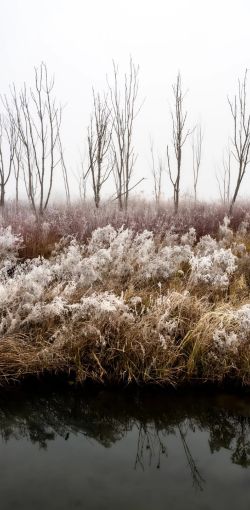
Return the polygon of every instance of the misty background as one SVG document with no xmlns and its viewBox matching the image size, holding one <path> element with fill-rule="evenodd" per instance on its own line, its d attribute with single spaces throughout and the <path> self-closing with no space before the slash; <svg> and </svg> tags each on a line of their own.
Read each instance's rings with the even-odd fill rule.
<svg viewBox="0 0 250 510">
<path fill-rule="evenodd" d="M 173 103 L 172 85 L 175 81 L 177 73 L 181 71 L 183 87 L 187 92 L 184 105 L 188 113 L 187 126 L 191 128 L 200 121 L 204 132 L 200 179 L 198 185 L 198 198 L 212 199 L 220 197 L 215 174 L 222 170 L 223 151 L 227 146 L 233 127 L 227 99 L 237 93 L 237 79 L 242 79 L 246 68 L 250 67 L 249 55 L 250 39 L 249 23 L 250 19 L 250 4 L 247 0 L 231 1 L 180 0 L 176 2 L 168 0 L 104 0 L 42 0 L 0 0 L 1 9 L 0 30 L 1 64 L 0 94 L 8 93 L 9 85 L 14 82 L 19 89 L 25 80 L 28 86 L 34 84 L 34 68 L 44 61 L 47 65 L 49 73 L 55 75 L 55 96 L 63 106 L 62 135 L 65 159 L 68 168 L 72 198 L 79 196 L 77 176 L 80 171 L 80 163 L 86 152 L 86 131 L 92 107 L 92 87 L 101 92 L 107 89 L 107 76 L 112 77 L 112 58 L 118 64 L 121 73 L 127 72 L 130 55 L 140 67 L 138 104 L 144 102 L 141 111 L 135 122 L 134 143 L 138 156 L 132 183 L 144 175 L 146 179 L 136 188 L 136 193 L 146 197 L 152 196 L 153 184 L 151 172 L 150 136 L 153 140 L 156 152 L 163 157 L 166 166 L 166 146 L 171 143 L 171 125 L 170 108 Z M 185 143 L 181 181 L 181 195 L 193 192 L 191 139 Z M 64 196 L 63 183 L 58 170 L 55 174 L 54 193 L 59 198 Z M 171 197 L 173 193 L 166 170 L 163 182 L 163 197 Z M 244 197 L 249 195 L 250 172 L 248 169 L 239 195 Z M 12 196 L 13 181 L 9 181 L 7 189 L 7 198 Z M 110 182 L 105 189 L 106 196 L 113 191 Z M 233 174 L 233 188 L 236 176 L 236 170 Z M 87 194 L 92 195 L 91 186 Z"/>
</svg>

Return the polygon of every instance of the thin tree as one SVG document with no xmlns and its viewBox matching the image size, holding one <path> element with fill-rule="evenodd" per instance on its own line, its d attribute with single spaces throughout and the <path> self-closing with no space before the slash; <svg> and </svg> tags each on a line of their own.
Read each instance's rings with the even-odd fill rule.
<svg viewBox="0 0 250 510">
<path fill-rule="evenodd" d="M 85 204 L 87 197 L 87 185 L 89 174 L 89 166 L 86 171 L 86 169 L 84 163 L 84 159 L 82 156 L 80 166 L 80 173 L 78 177 L 78 181 L 79 193 L 81 202 L 84 202 Z"/>
<path fill-rule="evenodd" d="M 111 110 L 108 105 L 106 96 L 101 98 L 100 94 L 96 94 L 93 88 L 93 112 L 88 129 L 87 139 L 88 147 L 88 153 L 89 165 L 88 170 L 91 174 L 95 205 L 97 209 L 100 205 L 101 195 L 101 190 L 106 181 L 107 181 L 113 170 L 113 165 L 111 164 L 110 151 L 112 132 Z"/>
<path fill-rule="evenodd" d="M 71 203 L 70 192 L 69 184 L 67 167 L 65 161 L 63 148 L 61 138 L 60 133 L 59 131 L 58 141 L 59 151 L 61 162 L 61 166 L 63 177 L 65 191 L 66 199 L 67 206 L 70 206 Z"/>
<path fill-rule="evenodd" d="M 150 142 L 151 164 L 151 170 L 153 178 L 154 186 L 154 197 L 157 209 L 159 208 L 161 197 L 162 189 L 162 185 L 163 165 L 162 158 L 158 156 L 158 160 L 157 163 L 155 162 L 154 145 L 152 139 Z"/>
<path fill-rule="evenodd" d="M 216 177 L 218 185 L 220 197 L 223 204 L 228 206 L 230 205 L 231 193 L 231 152 L 229 148 L 227 148 L 227 149 L 223 156 L 223 169 L 219 176 L 217 173 Z"/>
<path fill-rule="evenodd" d="M 238 170 L 236 183 L 229 208 L 229 214 L 232 214 L 233 208 L 238 195 L 243 178 L 246 172 L 247 167 L 250 160 L 249 158 L 250 142 L 250 114 L 247 103 L 247 76 L 248 70 L 246 70 L 244 76 L 243 81 L 238 80 L 238 91 L 232 100 L 228 99 L 229 106 L 233 121 L 233 135 L 231 140 L 232 152 L 238 166 Z"/>
<path fill-rule="evenodd" d="M 1 210 L 5 204 L 5 200 L 6 186 L 10 178 L 13 167 L 14 158 L 16 145 L 17 142 L 15 126 L 11 119 L 5 118 L 0 113 L 0 204 Z"/>
<path fill-rule="evenodd" d="M 134 122 L 140 110 L 141 106 L 137 108 L 137 103 L 139 83 L 138 77 L 139 71 L 139 67 L 134 64 L 132 58 L 130 58 L 129 67 L 129 72 L 125 74 L 122 91 L 119 85 L 119 74 L 118 67 L 113 61 L 113 84 L 109 85 L 113 132 L 112 140 L 113 164 L 113 170 L 116 188 L 116 196 L 120 209 L 127 209 L 129 195 L 130 191 L 136 187 L 143 179 L 141 179 L 135 184 L 131 186 L 131 181 L 137 156 L 134 149 L 133 140 Z"/>
<path fill-rule="evenodd" d="M 15 146 L 14 156 L 13 163 L 13 167 L 15 182 L 15 198 L 16 210 L 18 210 L 19 204 L 19 186 L 21 173 L 21 169 L 22 171 L 24 170 L 23 166 L 22 153 L 22 146 L 21 139 L 17 138 Z"/>
<path fill-rule="evenodd" d="M 181 75 L 179 71 L 176 81 L 172 86 L 174 97 L 174 106 L 171 111 L 172 127 L 172 143 L 174 151 L 174 156 L 176 160 L 176 171 L 174 172 L 171 164 L 169 146 L 167 146 L 167 153 L 168 169 L 170 180 L 173 186 L 174 194 L 174 210 L 177 215 L 179 207 L 180 187 L 182 156 L 183 147 L 188 137 L 192 131 L 186 128 L 187 112 L 183 108 L 184 99 L 186 94 L 182 90 L 182 84 Z"/>
<path fill-rule="evenodd" d="M 50 79 L 48 73 L 46 65 L 43 62 L 38 69 L 35 69 L 35 88 L 28 91 L 25 84 L 18 95 L 14 86 L 12 89 L 12 106 L 5 97 L 5 105 L 17 128 L 19 139 L 21 140 L 24 163 L 24 170 L 25 184 L 28 196 L 37 219 L 42 216 L 47 208 L 51 195 L 54 177 L 55 169 L 58 164 L 62 162 L 62 153 L 60 145 L 61 108 L 57 103 L 53 96 L 54 82 L 54 78 Z"/>
<path fill-rule="evenodd" d="M 197 188 L 200 171 L 201 159 L 202 152 L 203 134 L 202 129 L 200 124 L 198 124 L 195 129 L 192 136 L 192 159 L 193 175 L 193 179 L 194 195 L 195 203 L 197 200 Z"/>
</svg>

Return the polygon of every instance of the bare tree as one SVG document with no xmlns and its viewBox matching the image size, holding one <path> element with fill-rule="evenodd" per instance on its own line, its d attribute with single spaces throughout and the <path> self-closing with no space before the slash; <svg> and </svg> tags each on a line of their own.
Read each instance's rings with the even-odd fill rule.
<svg viewBox="0 0 250 510">
<path fill-rule="evenodd" d="M 139 112 L 141 107 L 136 108 L 139 82 L 138 79 L 139 67 L 134 64 L 132 58 L 130 58 L 129 71 L 124 77 L 123 90 L 121 91 L 118 83 L 119 77 L 118 67 L 113 61 L 113 84 L 109 85 L 113 131 L 112 141 L 113 163 L 113 167 L 118 203 L 120 209 L 127 209 L 128 204 L 129 192 L 139 184 L 143 179 L 141 179 L 131 187 L 130 185 L 137 156 L 134 149 L 133 142 L 133 132 L 135 119 Z"/>
<path fill-rule="evenodd" d="M 220 197 L 223 204 L 229 206 L 230 202 L 231 194 L 231 152 L 229 148 L 227 148 L 227 149 L 223 156 L 223 171 L 219 174 L 221 175 L 216 174 L 217 183 L 218 183 Z"/>
<path fill-rule="evenodd" d="M 238 90 L 237 95 L 234 96 L 233 100 L 228 99 L 230 110 L 233 120 L 233 136 L 231 140 L 232 149 L 232 153 L 238 165 L 238 173 L 235 187 L 231 201 L 229 211 L 231 215 L 244 175 L 245 175 L 247 166 L 250 160 L 249 158 L 250 142 L 250 114 L 247 105 L 247 69 L 244 75 L 243 81 L 238 80 Z"/>
<path fill-rule="evenodd" d="M 67 167 L 65 162 L 64 153 L 63 149 L 62 144 L 60 133 L 60 128 L 59 131 L 58 140 L 59 152 L 61 161 L 61 165 L 63 177 L 65 192 L 66 196 L 66 200 L 67 206 L 70 206 L 71 201 L 70 196 L 70 191 L 68 178 L 68 174 Z"/>
<path fill-rule="evenodd" d="M 13 162 L 13 166 L 15 181 L 15 196 L 16 210 L 18 209 L 19 201 L 19 184 L 20 180 L 21 170 L 23 171 L 22 150 L 22 146 L 21 139 L 17 138 L 15 146 L 14 157 Z"/>
<path fill-rule="evenodd" d="M 0 114 L 0 206 L 2 210 L 5 204 L 5 198 L 6 186 L 10 178 L 13 167 L 16 144 L 17 140 L 15 126 L 12 120 L 13 119 L 5 118 Z"/>
<path fill-rule="evenodd" d="M 177 214 L 179 206 L 180 184 L 181 172 L 182 156 L 182 152 L 183 148 L 188 136 L 193 132 L 186 128 L 187 111 L 183 111 L 183 105 L 185 94 L 182 90 L 182 83 L 180 71 L 177 76 L 176 83 L 174 83 L 172 87 L 174 96 L 174 107 L 171 112 L 172 124 L 172 142 L 174 151 L 174 155 L 176 160 L 176 169 L 175 174 L 171 165 L 169 148 L 167 145 L 167 153 L 168 169 L 170 180 L 173 186 L 174 192 L 174 204 L 175 214 Z"/>
<path fill-rule="evenodd" d="M 150 141 L 151 163 L 151 169 L 153 177 L 154 187 L 154 196 L 157 209 L 158 208 L 159 208 L 161 197 L 162 189 L 162 185 L 163 165 L 162 158 L 158 156 L 158 160 L 157 163 L 155 162 L 154 145 L 152 140 Z"/>
<path fill-rule="evenodd" d="M 193 177 L 194 195 L 195 203 L 197 200 L 197 188 L 200 170 L 201 158 L 202 151 L 203 135 L 202 129 L 200 124 L 199 123 L 193 133 L 192 140 L 192 155 Z"/>
<path fill-rule="evenodd" d="M 38 69 L 35 69 L 35 88 L 28 91 L 25 84 L 19 94 L 17 94 L 15 87 L 12 88 L 12 106 L 5 97 L 4 102 L 9 114 L 15 124 L 18 131 L 18 135 L 21 141 L 24 161 L 24 170 L 25 184 L 28 196 L 37 219 L 44 213 L 48 205 L 51 195 L 55 169 L 57 165 L 62 163 L 62 153 L 60 145 L 61 107 L 57 105 L 55 98 L 53 97 L 54 79 L 49 79 L 46 65 L 43 62 Z"/>
<path fill-rule="evenodd" d="M 88 170 L 91 174 L 95 205 L 97 209 L 100 204 L 101 195 L 100 197 L 101 190 L 104 184 L 108 179 L 113 170 L 113 166 L 111 163 L 110 153 L 109 153 L 111 142 L 112 132 L 111 111 L 108 105 L 106 96 L 101 98 L 100 94 L 96 94 L 93 88 L 93 112 L 88 130 L 87 143 L 88 141 L 88 153 L 89 165 Z"/>
</svg>

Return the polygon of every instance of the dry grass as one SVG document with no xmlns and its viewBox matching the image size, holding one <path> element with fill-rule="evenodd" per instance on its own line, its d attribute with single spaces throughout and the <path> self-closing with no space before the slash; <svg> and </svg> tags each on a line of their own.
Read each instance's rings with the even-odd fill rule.
<svg viewBox="0 0 250 510">
<path fill-rule="evenodd" d="M 161 319 L 165 309 L 164 299 L 146 312 L 142 303 L 151 299 L 144 288 L 141 308 L 133 321 L 126 315 L 104 313 L 100 316 L 93 316 L 84 321 L 80 319 L 73 321 L 69 318 L 63 325 L 57 321 L 36 325 L 25 334 L 7 336 L 2 338 L 0 344 L 0 383 L 19 381 L 29 375 L 56 374 L 61 373 L 66 374 L 80 383 L 86 380 L 90 380 L 100 383 L 123 384 L 156 384 L 177 386 L 192 382 L 235 382 L 250 385 L 250 341 L 243 342 L 237 351 L 231 349 L 222 351 L 215 346 L 213 340 L 213 333 L 222 323 L 227 330 L 237 332 L 239 325 L 228 312 L 232 309 L 230 304 L 211 305 L 206 298 L 200 298 L 191 294 L 182 294 L 175 291 L 169 292 L 170 308 L 169 318 L 177 322 L 175 333 L 166 343 L 164 349 L 159 340 L 159 335 L 165 329 Z"/>
<path fill-rule="evenodd" d="M 118 210 L 116 203 L 104 202 L 97 211 L 92 202 L 74 204 L 68 208 L 64 205 L 52 206 L 46 211 L 40 226 L 35 222 L 29 207 L 25 204 L 20 204 L 18 212 L 16 212 L 15 204 L 10 203 L 6 205 L 2 222 L 3 226 L 11 225 L 14 232 L 23 234 L 24 246 L 20 253 L 22 258 L 31 258 L 41 255 L 49 257 L 56 243 L 64 236 L 74 236 L 81 241 L 85 241 L 90 238 L 92 232 L 97 228 L 111 224 L 114 228 L 118 229 L 123 225 L 137 232 L 141 232 L 145 229 L 152 231 L 160 240 L 170 227 L 177 233 L 183 234 L 188 231 L 190 227 L 195 227 L 198 237 L 208 234 L 216 238 L 218 229 L 228 211 L 226 206 L 216 203 L 182 201 L 180 207 L 178 215 L 174 215 L 172 202 L 163 202 L 157 211 L 153 201 L 147 201 L 140 199 L 133 199 L 127 212 Z M 250 212 L 250 202 L 238 202 L 235 207 L 231 221 L 231 226 L 235 232 L 241 223 Z M 250 240 L 247 248 L 250 252 Z"/>
<path fill-rule="evenodd" d="M 249 303 L 250 287 L 249 232 L 242 238 L 248 250 L 239 260 L 238 268 L 227 290 L 216 290 L 205 285 L 193 285 L 188 281 L 190 267 L 183 267 L 182 276 L 175 274 L 159 288 L 157 281 L 138 282 L 136 268 L 129 280 L 110 278 L 95 283 L 88 290 L 79 287 L 71 296 L 69 304 L 79 303 L 84 296 L 105 291 L 114 292 L 118 297 L 122 293 L 131 313 L 107 312 L 74 319 L 70 314 L 66 317 L 45 318 L 22 327 L 20 331 L 2 336 L 0 344 L 0 384 L 21 380 L 29 375 L 40 376 L 47 373 L 55 374 L 62 373 L 81 383 L 89 379 L 98 383 L 127 384 L 131 383 L 144 384 L 178 385 L 193 382 L 233 382 L 250 385 L 250 331 L 237 347 L 223 349 L 214 342 L 215 332 L 224 328 L 227 334 L 240 334 L 240 322 L 234 318 L 234 312 L 245 303 Z M 153 231 L 158 242 L 172 225 L 174 232 L 185 233 L 191 226 L 197 229 L 198 238 L 205 234 L 218 235 L 218 227 L 226 213 L 222 206 L 209 206 L 202 204 L 183 204 L 178 217 L 174 217 L 169 204 L 155 213 L 153 203 L 142 203 L 132 205 L 128 213 L 118 213 L 115 207 L 105 204 L 98 212 L 90 205 L 50 209 L 44 218 L 43 225 L 30 222 L 27 207 L 20 208 L 19 214 L 15 215 L 10 206 L 6 211 L 4 220 L 7 225 L 11 224 L 14 231 L 23 234 L 24 245 L 19 255 L 24 258 L 42 255 L 49 257 L 55 245 L 63 236 L 74 235 L 79 239 L 85 241 L 96 227 L 110 224 L 117 228 L 124 224 L 138 232 L 148 229 Z M 231 224 L 235 231 L 250 209 L 249 204 L 237 206 Z M 43 298 L 44 302 L 50 302 L 54 289 L 49 287 Z M 162 320 L 168 308 L 168 327 Z M 134 297 L 139 298 L 138 305 L 131 305 Z M 172 334 L 167 332 L 170 323 L 174 325 Z"/>
</svg>

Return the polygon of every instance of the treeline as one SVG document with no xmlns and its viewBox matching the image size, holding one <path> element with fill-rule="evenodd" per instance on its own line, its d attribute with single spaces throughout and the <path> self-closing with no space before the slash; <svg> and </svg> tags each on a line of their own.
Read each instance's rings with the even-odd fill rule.
<svg viewBox="0 0 250 510">
<path fill-rule="evenodd" d="M 55 169 L 59 167 L 63 179 L 67 204 L 70 204 L 70 177 L 65 160 L 61 133 L 62 119 L 62 108 L 54 95 L 54 79 L 49 76 L 46 64 L 41 62 L 40 67 L 35 69 L 33 89 L 25 85 L 18 92 L 14 84 L 10 89 L 10 94 L 1 97 L 0 128 L 0 206 L 3 211 L 5 203 L 6 189 L 11 177 L 15 183 L 15 202 L 18 209 L 20 193 L 20 183 L 23 182 L 30 205 L 37 219 L 44 215 L 50 201 L 55 181 Z M 87 192 L 91 189 L 96 209 L 100 207 L 104 184 L 113 179 L 115 193 L 110 199 L 117 202 L 120 210 L 127 210 L 130 192 L 143 181 L 143 177 L 136 181 L 134 173 L 137 155 L 134 143 L 134 122 L 143 105 L 138 99 L 139 81 L 139 68 L 130 57 L 128 71 L 121 77 L 117 64 L 113 62 L 112 77 L 107 79 L 107 90 L 101 93 L 93 88 L 92 95 L 92 110 L 86 135 L 87 151 L 87 162 L 83 163 L 79 183 L 79 192 L 82 200 L 86 199 Z M 166 145 L 166 165 L 155 153 L 153 141 L 150 145 L 152 178 L 154 185 L 153 190 L 155 202 L 158 208 L 162 197 L 162 180 L 164 172 L 168 174 L 173 193 L 174 211 L 178 214 L 183 170 L 183 148 L 188 138 L 191 138 L 193 188 L 194 200 L 197 201 L 197 191 L 201 165 L 203 142 L 203 130 L 200 124 L 188 127 L 188 116 L 185 106 L 186 93 L 183 89 L 181 74 L 179 73 L 172 87 L 173 99 L 171 113 L 171 144 Z M 231 215 L 249 163 L 250 135 L 250 114 L 247 104 L 247 70 L 242 81 L 238 80 L 238 89 L 233 99 L 228 101 L 232 119 L 232 133 L 227 154 L 223 164 L 223 174 L 217 177 L 221 199 Z M 237 163 L 236 183 L 232 187 L 232 158 Z"/>
</svg>

